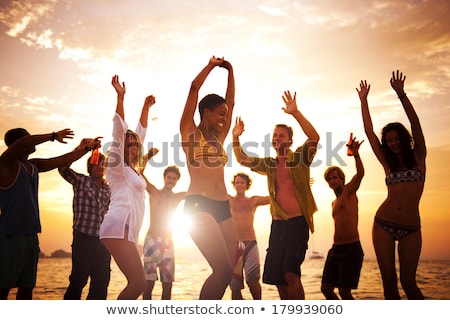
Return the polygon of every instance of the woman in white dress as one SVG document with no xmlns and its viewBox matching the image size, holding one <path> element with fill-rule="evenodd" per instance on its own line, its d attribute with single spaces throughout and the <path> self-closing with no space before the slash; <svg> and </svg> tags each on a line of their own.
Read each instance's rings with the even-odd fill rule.
<svg viewBox="0 0 450 320">
<path fill-rule="evenodd" d="M 155 98 L 151 95 L 146 98 L 142 110 L 140 120 L 137 126 L 136 132 L 129 130 L 124 117 L 124 107 L 123 103 L 126 90 L 124 82 L 120 83 L 117 74 L 112 79 L 112 84 L 117 93 L 117 104 L 113 122 L 113 140 L 107 162 L 106 177 L 110 185 L 112 194 L 109 209 L 100 228 L 100 238 L 103 244 L 112 255 L 116 263 L 127 279 L 127 285 L 119 295 L 117 299 L 137 299 L 144 289 L 146 284 L 145 276 L 141 259 L 137 246 L 139 234 L 145 211 L 145 198 L 146 182 L 141 173 L 140 167 L 142 163 L 142 143 L 145 139 L 149 109 L 155 102 Z"/>
</svg>

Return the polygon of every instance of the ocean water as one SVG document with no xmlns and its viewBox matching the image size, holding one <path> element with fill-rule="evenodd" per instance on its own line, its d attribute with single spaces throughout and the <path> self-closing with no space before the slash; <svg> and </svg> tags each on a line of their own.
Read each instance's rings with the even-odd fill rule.
<svg viewBox="0 0 450 320">
<path fill-rule="evenodd" d="M 39 260 L 37 285 L 34 291 L 33 299 L 40 300 L 62 300 L 66 289 L 71 268 L 71 258 L 44 258 Z M 417 275 L 417 282 L 427 300 L 450 300 L 450 260 L 424 260 L 419 263 Z M 176 261 L 176 280 L 173 285 L 172 300 L 196 300 L 204 280 L 210 273 L 209 265 L 202 259 L 178 259 Z M 380 274 L 376 260 L 365 259 L 363 265 L 358 289 L 353 290 L 355 299 L 368 300 L 383 300 L 383 294 Z M 302 280 L 307 300 L 325 300 L 320 290 L 322 272 L 325 259 L 306 259 L 302 266 Z M 126 282 L 124 277 L 116 265 L 112 261 L 112 272 L 108 295 L 108 300 L 116 299 Z M 262 284 L 262 300 L 279 300 L 278 293 L 275 286 Z M 159 300 L 161 296 L 161 282 L 156 282 L 153 292 L 153 300 Z M 252 299 L 247 286 L 242 292 L 245 299 Z M 223 299 L 230 300 L 231 293 L 228 288 Z M 14 299 L 15 289 L 10 292 L 10 299 Z M 87 293 L 87 286 L 82 295 L 83 300 Z M 402 299 L 407 299 L 401 288 Z"/>
</svg>

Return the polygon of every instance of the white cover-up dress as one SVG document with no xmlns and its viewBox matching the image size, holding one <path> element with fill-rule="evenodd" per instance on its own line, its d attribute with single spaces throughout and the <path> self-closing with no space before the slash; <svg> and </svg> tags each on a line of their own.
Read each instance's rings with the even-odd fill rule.
<svg viewBox="0 0 450 320">
<path fill-rule="evenodd" d="M 128 128 L 128 126 L 116 112 L 113 119 L 113 140 L 108 157 L 108 165 L 106 169 L 106 179 L 108 180 L 111 190 L 111 199 L 109 209 L 100 228 L 100 239 L 109 238 L 124 239 L 126 225 L 128 227 L 128 240 L 132 242 L 137 243 L 145 212 L 145 199 L 146 181 L 138 172 L 125 164 L 124 159 L 124 152 L 125 134 Z M 135 131 L 143 143 L 146 135 L 146 129 L 139 122 Z"/>
</svg>

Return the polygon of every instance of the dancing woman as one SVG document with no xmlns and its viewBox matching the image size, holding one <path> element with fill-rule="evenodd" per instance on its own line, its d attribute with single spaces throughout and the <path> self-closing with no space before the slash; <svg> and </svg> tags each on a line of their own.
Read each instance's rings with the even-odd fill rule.
<svg viewBox="0 0 450 320">
<path fill-rule="evenodd" d="M 387 124 L 382 131 L 381 142 L 375 135 L 368 106 L 367 98 L 370 88 L 366 81 L 361 81 L 359 90 L 357 89 L 361 103 L 362 115 L 365 131 L 373 151 L 385 170 L 388 195 L 376 213 L 373 226 L 373 243 L 378 263 L 382 277 L 385 299 L 400 299 L 397 283 L 397 277 L 395 261 L 395 254 L 396 242 L 398 242 L 398 255 L 400 271 L 400 281 L 408 299 L 424 299 L 423 295 L 416 283 L 416 273 L 422 245 L 422 240 L 419 204 L 424 189 L 426 166 L 425 162 L 426 152 L 425 141 L 419 119 L 404 89 L 405 76 L 397 70 L 393 72 L 390 83 L 397 95 L 409 120 L 412 131 L 412 136 L 403 124 L 396 122 Z"/>
</svg>

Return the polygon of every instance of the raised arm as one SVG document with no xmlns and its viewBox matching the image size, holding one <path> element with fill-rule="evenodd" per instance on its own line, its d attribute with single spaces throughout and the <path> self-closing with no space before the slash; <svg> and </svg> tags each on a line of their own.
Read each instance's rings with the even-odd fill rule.
<svg viewBox="0 0 450 320">
<path fill-rule="evenodd" d="M 245 131 L 244 127 L 244 123 L 241 119 L 240 117 L 237 117 L 235 121 L 235 125 L 232 131 L 233 142 L 233 151 L 237 160 L 240 164 L 248 167 L 251 166 L 251 162 L 249 157 L 244 151 L 241 145 L 239 138 L 241 134 Z"/>
<path fill-rule="evenodd" d="M 383 153 L 380 142 L 374 131 L 371 116 L 369 110 L 367 97 L 370 90 L 370 84 L 367 84 L 367 80 L 361 80 L 360 85 L 360 89 L 356 88 L 360 99 L 362 116 L 364 128 L 367 137 L 374 153 L 377 158 L 383 166 L 383 167 L 387 168 L 387 165 L 384 153 Z"/>
<path fill-rule="evenodd" d="M 146 190 L 149 194 L 151 198 L 158 190 L 157 189 L 153 184 L 149 182 L 148 178 L 144 175 L 142 175 L 144 178 L 146 182 Z"/>
<path fill-rule="evenodd" d="M 312 125 L 304 116 L 299 110 L 296 101 L 296 93 L 295 91 L 293 98 L 290 91 L 285 91 L 282 97 L 286 107 L 281 109 L 285 112 L 293 116 L 297 121 L 305 134 L 308 138 L 308 146 L 310 155 L 314 155 L 317 148 L 317 146 L 320 136 Z"/>
<path fill-rule="evenodd" d="M 364 141 L 364 140 L 360 142 L 355 140 L 357 139 L 355 138 L 354 137 L 351 147 L 353 151 L 353 156 L 355 160 L 356 172 L 354 176 L 348 184 L 349 192 L 355 192 L 359 189 L 360 185 L 365 173 L 363 164 L 359 154 L 359 150 L 360 146 Z"/>
<path fill-rule="evenodd" d="M 148 96 L 147 96 L 144 102 L 141 113 L 140 118 L 140 123 L 143 128 L 147 128 L 148 124 L 148 120 L 149 110 L 156 102 L 155 97 L 152 95 Z"/>
<path fill-rule="evenodd" d="M 404 90 L 404 82 L 406 78 L 398 69 L 396 72 L 392 71 L 392 77 L 389 82 L 396 93 L 401 102 L 410 123 L 413 137 L 414 141 L 414 151 L 420 159 L 424 159 L 426 156 L 426 148 L 425 141 L 423 133 L 418 116 L 412 104 L 406 94 Z"/>
<path fill-rule="evenodd" d="M 144 155 L 142 160 L 143 162 L 141 166 L 140 165 L 141 174 L 143 173 L 145 169 L 148 162 L 153 157 L 160 151 L 158 150 L 160 149 L 152 147 L 154 148 L 150 148 L 147 154 Z"/>
<path fill-rule="evenodd" d="M 195 129 L 194 116 L 195 111 L 197 106 L 198 98 L 198 94 L 200 89 L 207 77 L 214 67 L 221 65 L 224 61 L 222 59 L 216 58 L 213 56 L 208 63 L 200 72 L 192 82 L 181 119 L 180 124 L 180 131 L 182 136 L 185 136 L 190 133 Z"/>
<path fill-rule="evenodd" d="M 113 75 L 111 83 L 112 85 L 116 91 L 117 95 L 117 101 L 116 108 L 115 112 L 121 117 L 123 121 L 125 121 L 124 114 L 124 98 L 126 91 L 125 83 L 120 84 L 118 75 Z"/>
<path fill-rule="evenodd" d="M 231 64 L 231 63 L 226 60 L 224 60 L 222 65 L 220 66 L 228 70 L 228 78 L 227 89 L 225 97 L 226 102 L 228 106 L 228 111 L 225 124 L 224 125 L 224 129 L 221 131 L 223 136 L 222 137 L 223 141 L 228 133 L 231 126 L 233 112 L 235 101 L 235 84 L 233 68 Z"/>
</svg>

